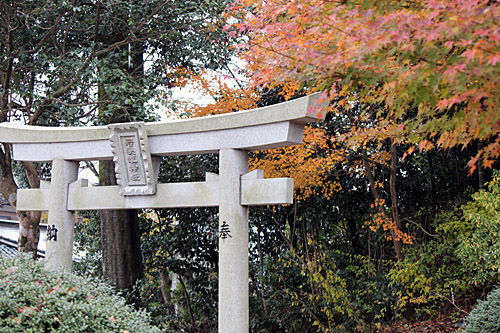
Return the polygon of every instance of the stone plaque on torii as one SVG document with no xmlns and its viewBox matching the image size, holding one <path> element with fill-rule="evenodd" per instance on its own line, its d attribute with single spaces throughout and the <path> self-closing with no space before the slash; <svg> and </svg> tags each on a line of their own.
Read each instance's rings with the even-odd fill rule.
<svg viewBox="0 0 500 333">
<path fill-rule="evenodd" d="M 318 93 L 295 100 L 257 109 L 201 118 L 152 123 L 123 123 L 104 126 L 67 128 L 30 126 L 7 123 L 0 124 L 0 142 L 12 144 L 14 161 L 52 162 L 51 182 L 42 181 L 40 189 L 19 189 L 17 195 L 17 209 L 21 211 L 48 211 L 48 222 L 52 231 L 51 238 L 47 239 L 45 266 L 48 270 L 60 268 L 71 271 L 75 211 L 117 209 L 208 207 L 219 207 L 219 309 L 218 332 L 249 332 L 248 215 L 248 206 L 263 205 L 289 204 L 293 202 L 293 179 L 285 178 L 264 179 L 262 170 L 248 171 L 248 151 L 282 147 L 302 143 L 305 124 L 318 120 L 316 113 Z M 207 173 L 205 182 L 157 183 L 160 160 L 161 156 L 219 153 L 219 174 Z M 114 159 L 118 186 L 89 187 L 86 180 L 78 179 L 79 161 Z"/>
</svg>

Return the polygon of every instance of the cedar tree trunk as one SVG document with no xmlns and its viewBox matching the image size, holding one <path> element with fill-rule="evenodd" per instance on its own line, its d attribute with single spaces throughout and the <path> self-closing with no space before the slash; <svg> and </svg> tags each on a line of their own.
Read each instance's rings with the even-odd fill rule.
<svg viewBox="0 0 500 333">
<path fill-rule="evenodd" d="M 131 290 L 136 281 L 140 279 L 144 276 L 143 271 L 142 258 L 140 248 L 140 239 L 138 223 L 138 214 L 137 210 L 104 210 L 100 212 L 101 222 L 102 252 L 103 275 L 112 283 L 121 289 Z M 100 161 L 100 185 L 105 186 L 117 185 L 114 169 L 114 165 L 113 161 Z"/>
</svg>

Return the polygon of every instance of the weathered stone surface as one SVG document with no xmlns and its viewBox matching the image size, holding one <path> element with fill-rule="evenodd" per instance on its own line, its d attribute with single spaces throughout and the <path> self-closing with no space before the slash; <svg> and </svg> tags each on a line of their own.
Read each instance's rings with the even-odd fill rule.
<svg viewBox="0 0 500 333">
<path fill-rule="evenodd" d="M 242 180 L 241 183 L 242 190 L 240 203 L 244 206 L 274 205 L 289 204 L 293 204 L 293 179 L 285 178 L 276 178 L 272 179 L 268 179 Z"/>
<path fill-rule="evenodd" d="M 216 153 L 221 149 L 241 149 L 250 151 L 288 146 L 301 143 L 303 134 L 303 125 L 291 122 L 280 122 L 246 127 L 189 133 L 166 134 L 148 137 L 151 154 L 155 156 L 164 156 L 193 154 Z M 113 158 L 112 150 L 107 139 L 105 140 L 97 140 L 73 142 L 35 143 L 15 143 L 13 150 L 14 159 L 22 161 L 49 162 L 56 158 L 63 158 L 67 160 L 85 161 L 92 160 L 108 160 Z M 23 127 L 17 135 L 23 135 L 29 128 Z M 179 123 L 179 125 L 189 125 L 189 123 Z"/>
<path fill-rule="evenodd" d="M 203 182 L 194 182 L 161 184 L 157 184 L 157 193 L 153 196 L 122 196 L 118 193 L 122 189 L 118 186 L 109 186 L 87 187 L 83 179 L 71 184 L 68 193 L 68 200 L 67 209 L 71 211 L 98 210 L 116 209 L 165 208 L 212 207 L 219 207 L 219 175 L 207 173 L 207 180 Z M 250 179 L 241 177 L 241 196 L 240 205 L 247 206 L 289 204 L 293 203 L 293 179 L 286 178 L 264 179 Z M 48 210 L 50 190 L 46 189 L 20 189 L 18 193 L 18 206 L 20 210 L 43 211 Z"/>
<path fill-rule="evenodd" d="M 58 159 L 52 162 L 52 166 L 49 198 L 48 203 L 48 219 L 47 224 L 54 227 L 57 233 L 57 239 L 51 240 L 47 240 L 46 247 L 45 268 L 54 270 L 60 268 L 70 273 L 72 265 L 72 253 L 74 233 L 74 212 L 67 210 L 67 204 L 69 184 L 77 180 L 79 163 L 75 162 Z"/>
<path fill-rule="evenodd" d="M 260 125 L 288 121 L 300 124 L 304 124 L 316 121 L 317 117 L 314 108 L 319 97 L 318 93 L 290 101 L 261 108 L 214 116 L 164 122 L 146 123 L 146 135 L 150 137 L 174 134 L 205 132 Z M 107 141 L 109 134 L 108 126 L 78 127 L 57 127 L 27 126 L 14 123 L 1 123 L 0 142 L 15 143 L 45 143 L 64 142 Z"/>
<path fill-rule="evenodd" d="M 145 132 L 145 123 L 121 123 L 108 125 L 111 132 L 110 139 L 110 144 L 115 165 L 115 173 L 118 185 L 121 187 L 120 195 L 128 196 L 143 195 L 152 195 L 156 193 L 156 179 L 149 147 L 148 139 Z"/>
<path fill-rule="evenodd" d="M 251 151 L 287 146 L 301 143 L 303 134 L 303 124 L 317 120 L 315 114 L 307 112 L 315 105 L 318 95 L 314 94 L 299 99 L 259 109 L 214 116 L 166 122 L 146 123 L 144 130 L 148 137 L 152 155 L 160 156 L 211 153 L 215 153 L 222 149 L 239 149 Z M 14 159 L 24 161 L 46 162 L 58 158 L 78 161 L 112 159 L 113 155 L 108 142 L 109 130 L 105 125 L 85 128 L 61 128 L 34 126 L 27 126 L 8 123 L 1 123 L 0 128 L 0 142 L 15 143 L 13 150 Z"/>
<path fill-rule="evenodd" d="M 218 326 L 219 332 L 233 332 L 244 333 L 249 331 L 249 297 L 248 292 L 249 288 L 248 257 L 248 208 L 240 204 L 241 175 L 248 172 L 248 153 L 240 150 L 224 149 L 219 152 L 219 179 L 220 183 L 219 222 L 219 284 Z"/>
</svg>

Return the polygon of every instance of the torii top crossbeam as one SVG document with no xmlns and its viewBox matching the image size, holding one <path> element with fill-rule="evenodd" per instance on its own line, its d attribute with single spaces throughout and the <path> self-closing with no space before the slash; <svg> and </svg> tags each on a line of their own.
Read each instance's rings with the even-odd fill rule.
<svg viewBox="0 0 500 333">
<path fill-rule="evenodd" d="M 180 155 L 202 153 L 213 153 L 225 148 L 238 149 L 250 151 L 294 145 L 302 142 L 304 124 L 316 121 L 318 119 L 314 110 L 319 94 L 314 94 L 298 99 L 262 108 L 208 117 L 149 123 L 145 124 L 151 156 Z M 112 159 L 113 155 L 109 144 L 110 130 L 107 126 L 81 127 L 54 127 L 30 126 L 13 123 L 1 123 L 0 128 L 0 142 L 13 143 L 13 160 L 40 162 L 47 162 L 59 158 L 78 161 Z M 64 157 L 60 154 L 64 146 Z"/>
</svg>

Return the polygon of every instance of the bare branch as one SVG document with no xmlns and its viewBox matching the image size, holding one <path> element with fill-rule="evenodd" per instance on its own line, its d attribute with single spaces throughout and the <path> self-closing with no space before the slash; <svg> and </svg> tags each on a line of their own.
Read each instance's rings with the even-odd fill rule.
<svg viewBox="0 0 500 333">
<path fill-rule="evenodd" d="M 362 159 L 367 161 L 368 162 L 383 168 L 389 171 L 391 171 L 392 170 L 390 166 L 384 164 L 376 161 L 368 157 L 368 156 L 365 151 L 365 153 L 363 154 L 352 154 L 353 157 Z"/>
<path fill-rule="evenodd" d="M 426 234 L 431 237 L 438 237 L 442 235 L 437 234 L 431 234 L 424 229 L 421 225 L 407 218 L 404 218 L 401 220 L 406 221 L 414 224 L 418 227 Z"/>
<path fill-rule="evenodd" d="M 70 103 L 63 101 L 62 100 L 58 98 L 52 97 L 51 100 L 65 106 L 70 107 L 80 107 L 93 105 L 97 104 L 110 102 L 109 100 L 103 101 L 83 103 Z"/>
<path fill-rule="evenodd" d="M 163 8 L 167 5 L 168 1 L 164 1 L 164 2 L 157 6 L 137 27 L 131 31 L 131 34 L 134 34 L 141 30 L 147 22 Z"/>
<path fill-rule="evenodd" d="M 436 292 L 437 295 L 445 299 L 451 304 L 458 310 L 463 313 L 468 315 L 470 313 L 460 308 L 456 305 L 453 292 L 452 287 L 450 287 L 451 295 L 452 295 L 452 299 L 449 298 Z"/>
<path fill-rule="evenodd" d="M 29 54 L 33 54 L 39 51 L 44 44 L 50 39 L 48 38 L 52 38 L 56 31 L 57 26 L 58 26 L 65 15 L 68 11 L 68 9 L 65 9 L 59 16 L 56 21 L 49 29 L 50 29 L 39 42 L 35 47 L 34 49 L 28 51 L 24 51 L 24 53 Z"/>
<path fill-rule="evenodd" d="M 88 169 L 98 178 L 99 178 L 99 173 L 96 169 L 94 165 L 94 164 L 89 161 L 85 161 L 85 163 Z"/>
</svg>

